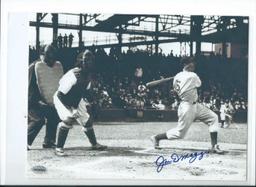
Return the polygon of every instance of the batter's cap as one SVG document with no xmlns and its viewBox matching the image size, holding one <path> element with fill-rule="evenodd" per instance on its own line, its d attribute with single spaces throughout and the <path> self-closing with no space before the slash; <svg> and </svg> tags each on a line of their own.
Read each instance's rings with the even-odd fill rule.
<svg viewBox="0 0 256 187">
<path fill-rule="evenodd" d="M 185 66 L 190 63 L 195 63 L 196 62 L 195 57 L 185 57 L 181 58 L 181 61 L 180 61 L 183 66 Z"/>
</svg>

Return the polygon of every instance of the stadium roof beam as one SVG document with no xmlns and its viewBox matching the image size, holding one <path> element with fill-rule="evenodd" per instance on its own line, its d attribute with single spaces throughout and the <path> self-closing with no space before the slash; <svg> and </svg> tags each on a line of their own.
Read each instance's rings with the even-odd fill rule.
<svg viewBox="0 0 256 187">
<path fill-rule="evenodd" d="M 155 32 L 154 31 L 140 30 L 122 29 L 122 34 L 140 35 L 151 36 L 155 36 Z M 82 26 L 82 30 L 85 31 L 89 31 L 104 32 L 115 33 L 119 33 L 120 31 L 119 29 L 101 28 L 96 28 L 92 26 Z M 159 37 L 185 37 L 190 36 L 187 34 L 177 33 L 169 32 L 159 32 Z M 30 26 L 32 26 L 36 27 L 37 26 L 47 28 L 53 28 L 53 24 L 49 22 L 41 22 L 39 23 L 32 21 L 30 22 Z M 79 30 L 79 25 L 67 24 L 63 24 L 59 23 L 58 26 L 59 29 L 66 29 Z"/>
<path fill-rule="evenodd" d="M 147 14 L 149 15 L 141 14 L 115 14 L 109 17 L 105 20 L 99 21 L 99 23 L 94 26 L 97 28 L 103 28 L 105 27 L 114 28 L 121 25 L 126 25 L 129 21 L 134 19 L 135 18 L 145 17 L 150 18 L 148 17 L 154 18 L 160 15 L 153 15 Z"/>
<path fill-rule="evenodd" d="M 159 37 L 169 37 L 176 38 L 188 41 L 194 37 L 191 38 L 189 34 L 175 33 L 163 32 L 159 32 Z M 201 37 L 201 41 L 206 42 L 211 42 L 216 43 L 222 40 L 221 35 L 225 34 L 223 32 L 219 34 L 215 33 L 204 35 Z M 150 31 L 136 30 L 122 30 L 122 34 L 128 34 L 150 36 L 155 36 L 155 32 Z M 107 32 L 114 33 L 119 33 L 120 31 L 119 29 L 109 30 L 105 30 L 95 29 L 94 27 L 88 26 L 82 26 L 82 30 L 87 31 Z M 236 32 L 237 28 L 232 28 L 234 29 L 229 29 L 227 30 L 225 35 L 228 36 L 227 41 L 242 41 L 241 36 L 237 37 L 233 37 L 231 36 L 233 32 Z M 38 22 L 30 21 L 30 26 L 38 27 L 53 28 L 53 27 L 52 23 L 40 22 L 36 23 Z M 60 29 L 68 29 L 79 30 L 79 25 L 72 25 L 60 24 L 59 22 L 58 27 Z M 243 34 L 246 35 L 246 33 Z"/>
<path fill-rule="evenodd" d="M 117 34 L 119 43 L 117 44 L 121 47 L 127 45 L 122 43 L 122 35 L 125 34 L 132 35 L 149 36 L 153 38 L 152 44 L 156 45 L 155 49 L 157 50 L 158 40 L 159 43 L 182 42 L 190 42 L 192 50 L 192 43 L 196 40 L 197 51 L 200 50 L 200 42 L 207 42 L 216 43 L 225 41 L 226 42 L 244 42 L 248 41 L 248 21 L 243 21 L 249 18 L 248 17 L 216 16 L 196 16 L 174 15 L 163 15 L 123 14 L 114 14 L 102 20 L 99 16 L 103 14 L 69 14 L 74 15 L 79 16 L 79 24 L 66 24 L 47 22 L 42 21 L 47 14 L 48 13 L 37 13 L 37 17 L 36 21 L 31 21 L 30 26 L 36 27 L 36 46 L 39 47 L 39 33 L 40 27 L 51 28 L 55 31 L 59 29 L 71 29 L 79 31 L 79 46 L 83 47 L 82 35 L 82 31 L 89 31 L 113 33 Z M 155 29 L 150 29 L 146 30 L 141 28 L 137 29 L 130 29 L 130 26 L 140 26 L 148 22 L 155 24 Z M 139 42 L 133 42 L 132 45 L 148 45 L 148 41 L 141 41 Z M 190 33 L 187 33 L 184 29 L 181 31 L 179 26 L 190 26 Z M 160 40 L 161 37 L 169 38 L 164 40 Z M 197 22 L 195 18 L 199 19 L 198 24 Z M 172 32 L 171 29 L 177 29 Z M 63 13 L 68 15 L 69 13 Z M 88 25 L 89 21 L 91 25 Z M 159 17 L 159 19 L 155 18 Z"/>
<path fill-rule="evenodd" d="M 110 28 L 115 28 L 120 25 L 125 24 L 129 21 L 137 17 L 137 15 L 124 15 L 126 16 L 122 15 L 116 14 L 112 16 L 107 19 L 102 21 L 98 21 L 98 25 L 97 23 L 94 27 L 96 28 L 103 29 L 107 27 Z"/>
<path fill-rule="evenodd" d="M 141 21 L 145 21 L 146 17 L 138 17 L 138 20 L 136 21 L 133 20 L 135 19 L 132 19 L 132 23 L 129 23 L 129 21 L 125 24 L 123 28 L 125 28 L 125 29 L 129 26 L 140 26 L 140 23 Z"/>
<path fill-rule="evenodd" d="M 44 14 L 40 13 L 39 14 L 39 21 L 41 21 L 46 17 L 47 13 L 42 13 Z"/>
<path fill-rule="evenodd" d="M 162 31 L 171 29 L 181 25 L 185 25 L 190 26 L 190 20 L 188 20 L 184 21 L 184 22 L 180 24 L 181 23 L 174 24 L 166 28 L 161 30 Z M 188 23 L 188 24 L 187 25 L 187 23 Z"/>
<path fill-rule="evenodd" d="M 79 14 L 83 16 L 85 20 L 83 24 L 82 22 L 82 25 L 86 25 L 87 24 L 93 20 L 95 20 L 96 23 L 97 21 L 97 17 L 101 15 L 102 14 L 93 14 L 92 16 L 88 14 Z M 89 18 L 89 19 L 86 18 L 90 17 Z"/>
<path fill-rule="evenodd" d="M 67 15 L 79 16 L 79 14 L 77 13 L 62 13 L 60 14 Z"/>
<path fill-rule="evenodd" d="M 128 47 L 142 45 L 151 45 L 156 44 L 156 40 L 150 40 L 148 41 L 131 42 L 126 42 L 122 43 L 123 48 L 124 47 Z M 90 48 L 94 47 L 98 48 L 98 47 L 102 48 L 106 48 L 117 47 L 121 44 L 117 43 L 114 43 L 112 44 L 108 44 L 92 45 L 88 45 L 83 47 L 86 48 Z M 161 43 L 168 43 L 184 41 L 184 42 L 188 40 L 186 39 L 161 39 L 163 40 L 158 40 L 159 45 Z"/>
<path fill-rule="evenodd" d="M 191 41 L 190 38 L 185 38 L 186 37 L 182 38 L 164 39 L 160 39 L 157 41 L 155 39 L 147 41 L 130 42 L 126 42 L 122 43 L 122 47 L 126 47 L 142 45 L 155 45 L 156 43 L 157 42 L 158 44 L 165 43 L 182 42 L 189 42 Z M 222 38 L 216 39 L 215 33 L 206 36 L 202 36 L 198 38 L 198 41 L 203 42 L 221 43 L 223 40 Z M 88 45 L 83 47 L 85 48 L 96 47 L 96 48 L 100 47 L 101 48 L 107 48 L 116 47 L 120 46 L 120 43 L 112 43 L 114 44 L 110 44 Z M 227 36 L 231 34 L 228 31 L 226 34 Z M 243 41 L 240 39 L 238 40 L 236 40 L 236 42 Z M 231 41 L 228 37 L 228 40 L 225 41 Z"/>
<path fill-rule="evenodd" d="M 168 21 L 168 20 L 167 21 L 163 21 L 164 18 L 159 15 L 155 15 L 154 18 L 157 16 L 159 16 L 160 17 L 159 22 L 159 23 L 164 24 L 173 24 L 173 22 L 172 21 Z M 145 19 L 144 22 L 147 23 L 155 23 L 155 21 L 153 20 L 147 20 Z M 191 20 L 187 18 L 189 17 L 184 17 L 181 19 L 179 20 L 185 21 L 189 21 Z M 174 16 L 170 16 L 172 17 L 167 19 L 172 19 L 173 19 Z M 145 15 L 145 18 L 150 18 L 151 17 L 146 17 Z M 142 17 L 144 16 L 139 16 Z M 181 21 L 180 24 L 182 23 Z"/>
</svg>

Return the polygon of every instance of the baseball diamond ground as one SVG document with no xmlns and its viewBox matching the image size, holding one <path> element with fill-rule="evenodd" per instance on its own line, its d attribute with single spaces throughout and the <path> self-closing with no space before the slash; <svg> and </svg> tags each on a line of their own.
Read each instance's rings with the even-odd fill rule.
<svg viewBox="0 0 256 187">
<path fill-rule="evenodd" d="M 182 154 L 205 150 L 210 147 L 210 139 L 207 126 L 201 123 L 194 123 L 183 140 L 167 141 L 163 141 L 160 145 L 165 149 L 157 150 L 153 149 L 152 144 L 149 138 L 152 135 L 163 132 L 175 126 L 174 122 L 112 122 L 96 122 L 95 127 L 96 135 L 98 138 L 99 143 L 110 146 L 106 151 L 93 151 L 89 149 L 89 142 L 81 130 L 81 126 L 75 126 L 71 129 L 65 145 L 67 157 L 56 157 L 53 149 L 41 149 L 45 129 L 42 129 L 39 135 L 32 146 L 32 150 L 28 151 L 28 162 L 27 173 L 28 177 L 43 178 L 74 179 L 106 178 L 125 179 L 150 179 L 201 180 L 246 180 L 246 156 L 247 128 L 247 124 L 233 124 L 227 129 L 221 129 L 219 136 L 219 145 L 227 152 L 223 155 L 209 154 L 200 160 L 196 159 L 193 163 L 189 163 L 189 159 L 167 165 L 158 174 L 155 162 L 160 155 L 168 158 L 172 153 Z M 31 168 L 35 166 L 44 166 L 47 171 L 35 171 Z"/>
</svg>

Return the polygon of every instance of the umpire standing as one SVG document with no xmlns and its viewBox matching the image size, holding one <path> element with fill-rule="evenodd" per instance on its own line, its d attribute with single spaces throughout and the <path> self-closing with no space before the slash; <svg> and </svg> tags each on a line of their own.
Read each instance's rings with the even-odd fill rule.
<svg viewBox="0 0 256 187">
<path fill-rule="evenodd" d="M 28 141 L 27 139 L 28 146 L 28 150 L 44 124 L 46 124 L 46 132 L 43 144 L 43 148 L 51 148 L 55 147 L 56 131 L 59 120 L 58 115 L 53 105 L 53 95 L 57 90 L 59 81 L 63 74 L 63 68 L 61 63 L 56 60 L 56 48 L 51 45 L 47 45 L 44 50 L 43 54 L 39 60 L 32 63 L 29 67 L 29 82 L 28 105 Z"/>
</svg>

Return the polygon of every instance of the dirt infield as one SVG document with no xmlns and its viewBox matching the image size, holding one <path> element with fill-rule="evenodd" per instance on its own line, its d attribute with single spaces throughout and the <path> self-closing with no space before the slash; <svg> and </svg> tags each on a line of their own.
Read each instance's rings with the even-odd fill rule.
<svg viewBox="0 0 256 187">
<path fill-rule="evenodd" d="M 200 123 L 194 123 L 189 130 L 184 140 L 166 141 L 160 142 L 163 149 L 157 150 L 153 149 L 149 137 L 154 134 L 163 132 L 175 126 L 175 123 L 165 123 L 161 122 L 147 123 L 101 123 L 95 125 L 96 134 L 100 143 L 108 145 L 108 149 L 104 151 L 92 151 L 87 139 L 83 134 L 81 127 L 77 126 L 71 129 L 65 146 L 68 157 L 57 157 L 52 149 L 41 149 L 44 133 L 43 128 L 32 146 L 32 150 L 28 151 L 28 162 L 27 173 L 28 177 L 37 178 L 89 179 L 96 178 L 141 179 L 170 179 L 181 180 L 185 179 L 198 180 L 246 180 L 246 153 L 247 131 L 247 125 L 243 124 L 234 124 L 228 129 L 222 129 L 219 134 L 219 145 L 227 152 L 223 155 L 207 154 L 199 160 L 198 156 L 193 163 L 189 163 L 189 159 L 182 159 L 178 162 L 165 165 L 160 172 L 157 172 L 156 160 L 162 158 L 169 160 L 172 154 L 183 155 L 198 152 L 207 151 L 210 146 L 210 139 L 207 126 Z M 32 167 L 40 169 L 33 171 Z"/>
</svg>

